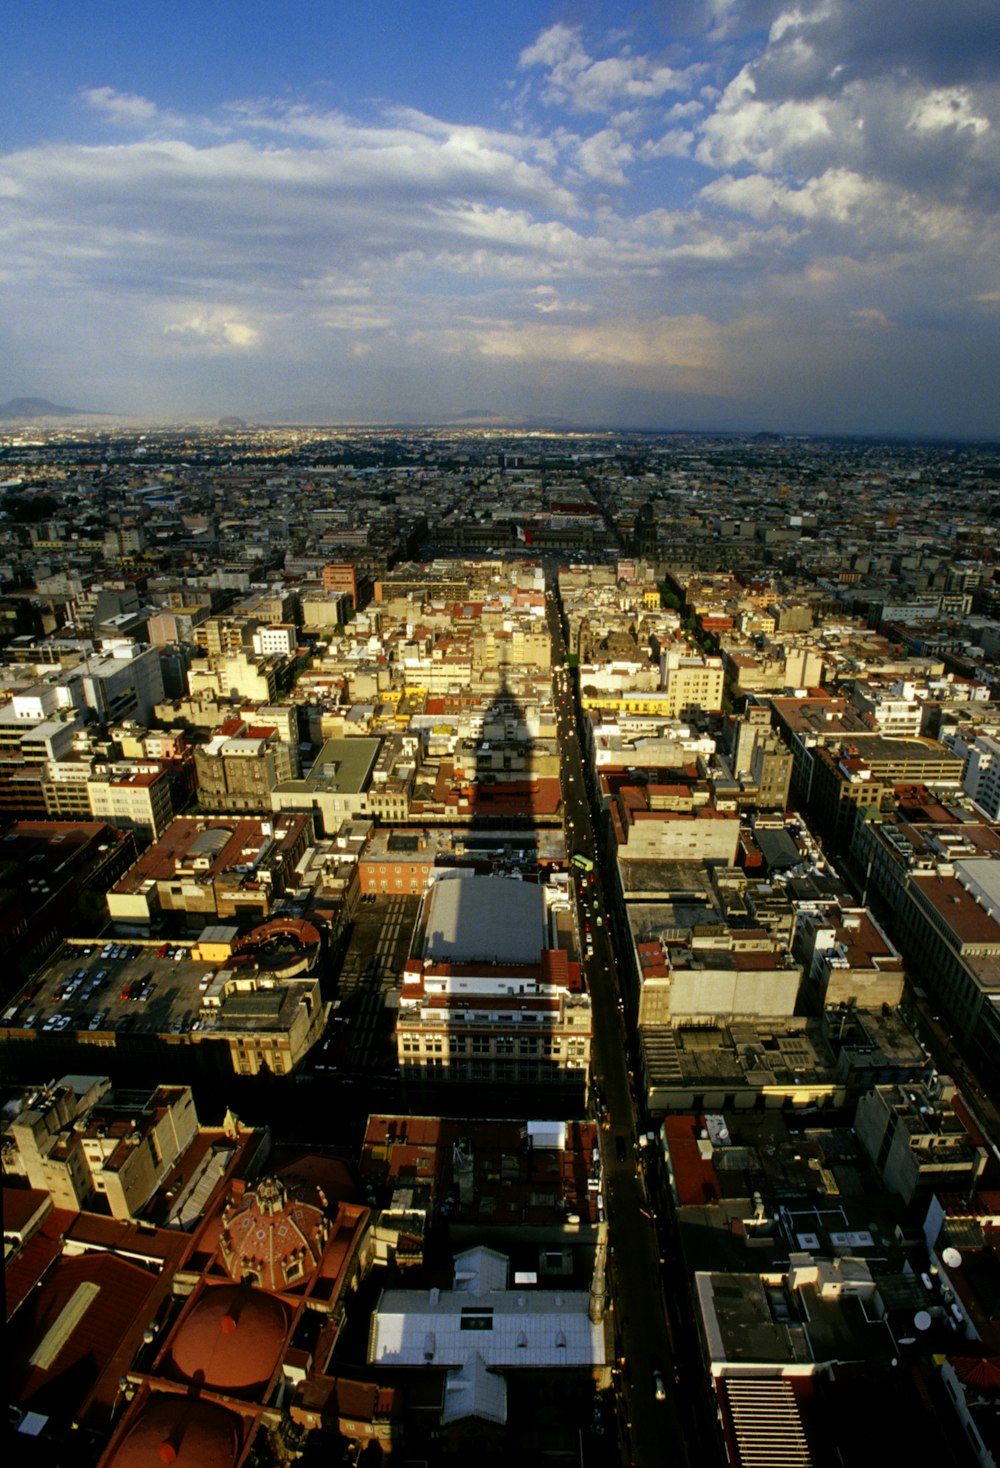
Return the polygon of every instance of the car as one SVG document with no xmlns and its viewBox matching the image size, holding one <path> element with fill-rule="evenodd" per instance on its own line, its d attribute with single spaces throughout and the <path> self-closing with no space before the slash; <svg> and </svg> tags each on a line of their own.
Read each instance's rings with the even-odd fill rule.
<svg viewBox="0 0 1000 1468">
<path fill-rule="evenodd" d="M 126 983 L 120 992 L 120 999 L 124 1001 L 131 998 L 132 988 L 131 983 Z"/>
<path fill-rule="evenodd" d="M 59 1018 L 58 1014 L 53 1014 L 46 1019 L 43 1024 L 42 1027 L 43 1032 L 48 1032 L 55 1029 Z"/>
<path fill-rule="evenodd" d="M 615 1147 L 617 1160 L 620 1162 L 626 1161 L 627 1155 L 627 1150 L 625 1138 L 621 1135 L 615 1136 Z"/>
<path fill-rule="evenodd" d="M 652 1374 L 655 1400 L 661 1402 L 666 1401 L 666 1389 L 664 1379 L 659 1369 L 654 1368 Z"/>
<path fill-rule="evenodd" d="M 88 1026 L 89 1030 L 93 1031 L 99 1029 L 105 1021 L 106 1015 L 106 1011 L 102 1010 L 95 1013 L 91 1019 Z"/>
</svg>

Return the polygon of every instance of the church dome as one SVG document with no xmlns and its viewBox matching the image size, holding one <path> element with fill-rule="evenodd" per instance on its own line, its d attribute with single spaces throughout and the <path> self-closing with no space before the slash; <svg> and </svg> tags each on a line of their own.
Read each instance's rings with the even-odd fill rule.
<svg viewBox="0 0 1000 1468">
<path fill-rule="evenodd" d="M 108 1462 L 107 1468 L 161 1468 L 172 1464 L 176 1468 L 232 1468 L 240 1451 L 239 1421 L 234 1415 L 218 1405 L 182 1396 L 154 1394 L 141 1409 L 133 1426 Z"/>
<path fill-rule="evenodd" d="M 279 1293 L 299 1287 L 317 1271 L 330 1233 L 330 1225 L 321 1207 L 306 1201 L 303 1195 L 307 1190 L 290 1187 L 288 1181 L 278 1177 L 260 1179 L 255 1190 L 246 1194 L 239 1203 L 226 1209 L 220 1239 L 221 1258 L 233 1281 L 260 1286 Z"/>
<path fill-rule="evenodd" d="M 174 1334 L 170 1349 L 171 1374 L 208 1389 L 236 1395 L 249 1394 L 267 1384 L 281 1359 L 288 1332 L 288 1315 L 281 1302 L 262 1291 L 227 1285 L 206 1288 Z"/>
</svg>

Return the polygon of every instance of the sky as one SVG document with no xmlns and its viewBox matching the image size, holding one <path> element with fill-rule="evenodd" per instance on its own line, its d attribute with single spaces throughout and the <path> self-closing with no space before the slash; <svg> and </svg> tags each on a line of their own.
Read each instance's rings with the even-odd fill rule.
<svg viewBox="0 0 1000 1468">
<path fill-rule="evenodd" d="M 0 400 L 33 394 L 72 406 L 151 419 L 292 414 L 343 423 L 436 422 L 475 412 L 593 426 L 1000 438 L 1000 4 L 995 0 L 682 0 L 481 5 L 445 0 L 130 0 L 6 0 L 0 84 Z"/>
</svg>

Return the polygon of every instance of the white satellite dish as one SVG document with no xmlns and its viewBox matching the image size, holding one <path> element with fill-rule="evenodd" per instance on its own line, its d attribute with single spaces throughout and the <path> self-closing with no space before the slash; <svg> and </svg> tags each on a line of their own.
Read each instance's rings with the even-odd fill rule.
<svg viewBox="0 0 1000 1468">
<path fill-rule="evenodd" d="M 949 1246 L 942 1251 L 942 1261 L 948 1269 L 953 1269 L 960 1268 L 962 1264 L 962 1257 L 959 1251 L 955 1248 Z"/>
<path fill-rule="evenodd" d="M 920 1332 L 924 1332 L 930 1328 L 932 1322 L 932 1318 L 929 1312 L 925 1310 L 921 1310 L 916 1312 L 913 1323 L 916 1330 Z"/>
</svg>

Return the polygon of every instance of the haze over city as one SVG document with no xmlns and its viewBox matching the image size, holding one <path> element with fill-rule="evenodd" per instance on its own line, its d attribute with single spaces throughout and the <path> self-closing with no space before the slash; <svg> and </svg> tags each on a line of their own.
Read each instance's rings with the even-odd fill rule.
<svg viewBox="0 0 1000 1468">
<path fill-rule="evenodd" d="M 651 7 L 622 4 L 458 6 L 233 3 L 41 8 L 10 0 L 5 42 L 0 400 L 31 394 L 98 412 L 153 418 L 225 414 L 337 422 L 436 421 L 463 414 L 599 425 L 982 437 L 997 436 L 997 211 L 1000 12 L 993 0 L 870 0 L 687 0 Z"/>
</svg>

